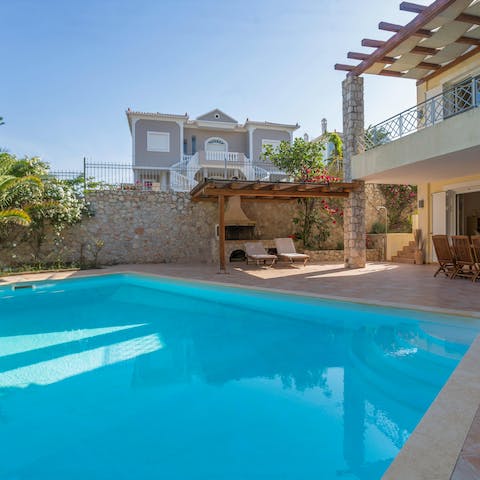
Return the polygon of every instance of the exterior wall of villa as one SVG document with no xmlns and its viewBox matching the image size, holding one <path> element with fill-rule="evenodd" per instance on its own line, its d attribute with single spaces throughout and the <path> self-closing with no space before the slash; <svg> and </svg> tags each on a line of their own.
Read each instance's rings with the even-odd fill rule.
<svg viewBox="0 0 480 480">
<path fill-rule="evenodd" d="M 436 93 L 441 93 L 443 85 L 450 85 L 470 76 L 480 75 L 480 53 L 479 53 L 452 67 L 440 74 L 433 77 L 432 79 L 422 83 L 417 88 L 417 102 L 420 103 L 425 101 L 427 97 Z"/>
<path fill-rule="evenodd" d="M 260 157 L 262 153 L 262 140 L 288 141 L 289 143 L 291 140 L 291 136 L 289 132 L 284 130 L 266 129 L 259 128 L 255 128 L 252 133 L 252 149 L 253 153 L 252 158 L 253 162 L 258 163 L 262 161 Z"/>
<path fill-rule="evenodd" d="M 180 160 L 181 151 L 180 144 L 181 127 L 176 121 L 167 121 L 140 119 L 134 123 L 135 134 L 134 149 L 134 165 L 146 167 L 168 167 L 176 163 Z M 165 132 L 170 134 L 169 143 L 169 152 L 155 152 L 147 150 L 147 131 L 160 132 Z"/>
<path fill-rule="evenodd" d="M 236 124 L 238 123 L 237 121 L 223 112 L 217 109 L 212 110 L 212 111 L 198 117 L 197 116 L 197 120 L 208 121 L 224 122 Z"/>
<path fill-rule="evenodd" d="M 456 233 L 455 228 L 455 219 L 453 213 L 455 209 L 455 205 L 446 205 L 445 212 L 446 218 L 444 231 L 434 231 L 434 216 L 432 199 L 434 194 L 442 192 L 452 192 L 453 194 L 473 192 L 474 191 L 480 191 L 480 172 L 476 175 L 451 178 L 447 180 L 418 184 L 418 201 L 423 200 L 423 207 L 418 209 L 418 226 L 428 240 L 426 243 L 426 257 L 427 261 L 433 261 L 433 246 L 431 240 L 431 235 L 437 233 L 442 233 L 451 235 Z"/>
<path fill-rule="evenodd" d="M 244 153 L 248 158 L 248 143 L 247 132 L 237 132 L 225 130 L 213 129 L 215 128 L 209 129 L 204 128 L 200 129 L 188 127 L 184 129 L 184 138 L 187 142 L 187 154 L 192 154 L 192 136 L 195 136 L 196 140 L 196 151 L 205 151 L 205 144 L 206 140 L 212 137 L 219 137 L 226 141 L 228 145 L 228 151 Z"/>
</svg>

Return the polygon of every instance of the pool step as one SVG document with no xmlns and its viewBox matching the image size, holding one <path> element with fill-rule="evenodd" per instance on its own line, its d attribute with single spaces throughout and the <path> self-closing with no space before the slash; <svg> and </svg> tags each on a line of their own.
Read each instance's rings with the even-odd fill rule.
<svg viewBox="0 0 480 480">
<path fill-rule="evenodd" d="M 362 378 L 370 387 L 379 392 L 385 397 L 392 399 L 397 403 L 401 404 L 411 409 L 423 411 L 425 405 L 429 405 L 437 393 L 437 389 L 430 385 L 421 383 L 405 375 L 403 375 L 400 383 L 397 373 L 389 369 L 387 365 L 382 366 L 377 363 L 367 359 L 363 356 L 361 352 L 356 352 L 352 349 L 350 353 L 353 367 L 358 377 Z"/>
</svg>

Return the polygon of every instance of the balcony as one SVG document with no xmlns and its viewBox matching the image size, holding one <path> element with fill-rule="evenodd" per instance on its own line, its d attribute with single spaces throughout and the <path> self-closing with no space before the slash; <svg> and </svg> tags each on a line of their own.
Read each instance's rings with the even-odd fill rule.
<svg viewBox="0 0 480 480">
<path fill-rule="evenodd" d="M 368 128 L 365 132 L 364 141 L 365 150 L 369 150 L 385 144 L 409 134 L 434 125 L 446 119 L 480 106 L 480 77 L 475 77 L 459 84 L 431 98 L 426 101 L 408 109 L 378 124 Z"/>
<path fill-rule="evenodd" d="M 352 158 L 352 177 L 374 183 L 411 183 L 415 184 L 477 174 L 480 155 L 480 135 L 478 127 L 480 121 L 480 87 L 480 76 L 458 84 L 452 88 L 378 124 L 367 129 L 364 136 L 365 151 Z"/>
<path fill-rule="evenodd" d="M 254 164 L 244 153 L 238 152 L 206 151 L 200 151 L 192 155 L 183 155 L 182 160 L 170 168 L 170 189 L 177 191 L 189 191 L 199 182 L 206 178 L 226 179 L 237 178 L 242 180 L 269 181 L 287 181 L 291 180 L 286 174 L 273 165 L 263 162 L 259 164 Z"/>
</svg>

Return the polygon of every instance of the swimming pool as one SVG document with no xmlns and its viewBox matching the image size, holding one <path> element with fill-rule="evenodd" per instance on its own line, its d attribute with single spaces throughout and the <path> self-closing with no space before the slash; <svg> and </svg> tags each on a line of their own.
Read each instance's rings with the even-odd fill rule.
<svg viewBox="0 0 480 480">
<path fill-rule="evenodd" d="M 28 289 L 0 288 L 0 479 L 83 479 L 88 478 L 143 479 L 380 479 L 479 331 L 477 321 L 405 310 L 382 308 L 284 294 L 133 275 L 108 275 L 63 281 L 41 282 Z"/>
</svg>

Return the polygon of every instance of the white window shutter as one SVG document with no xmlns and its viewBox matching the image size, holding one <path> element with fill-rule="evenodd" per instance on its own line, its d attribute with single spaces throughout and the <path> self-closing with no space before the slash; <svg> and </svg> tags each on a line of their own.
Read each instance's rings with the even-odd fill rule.
<svg viewBox="0 0 480 480">
<path fill-rule="evenodd" d="M 170 152 L 170 134 L 167 132 L 159 132 L 147 131 L 147 150 L 157 152 Z"/>
</svg>

